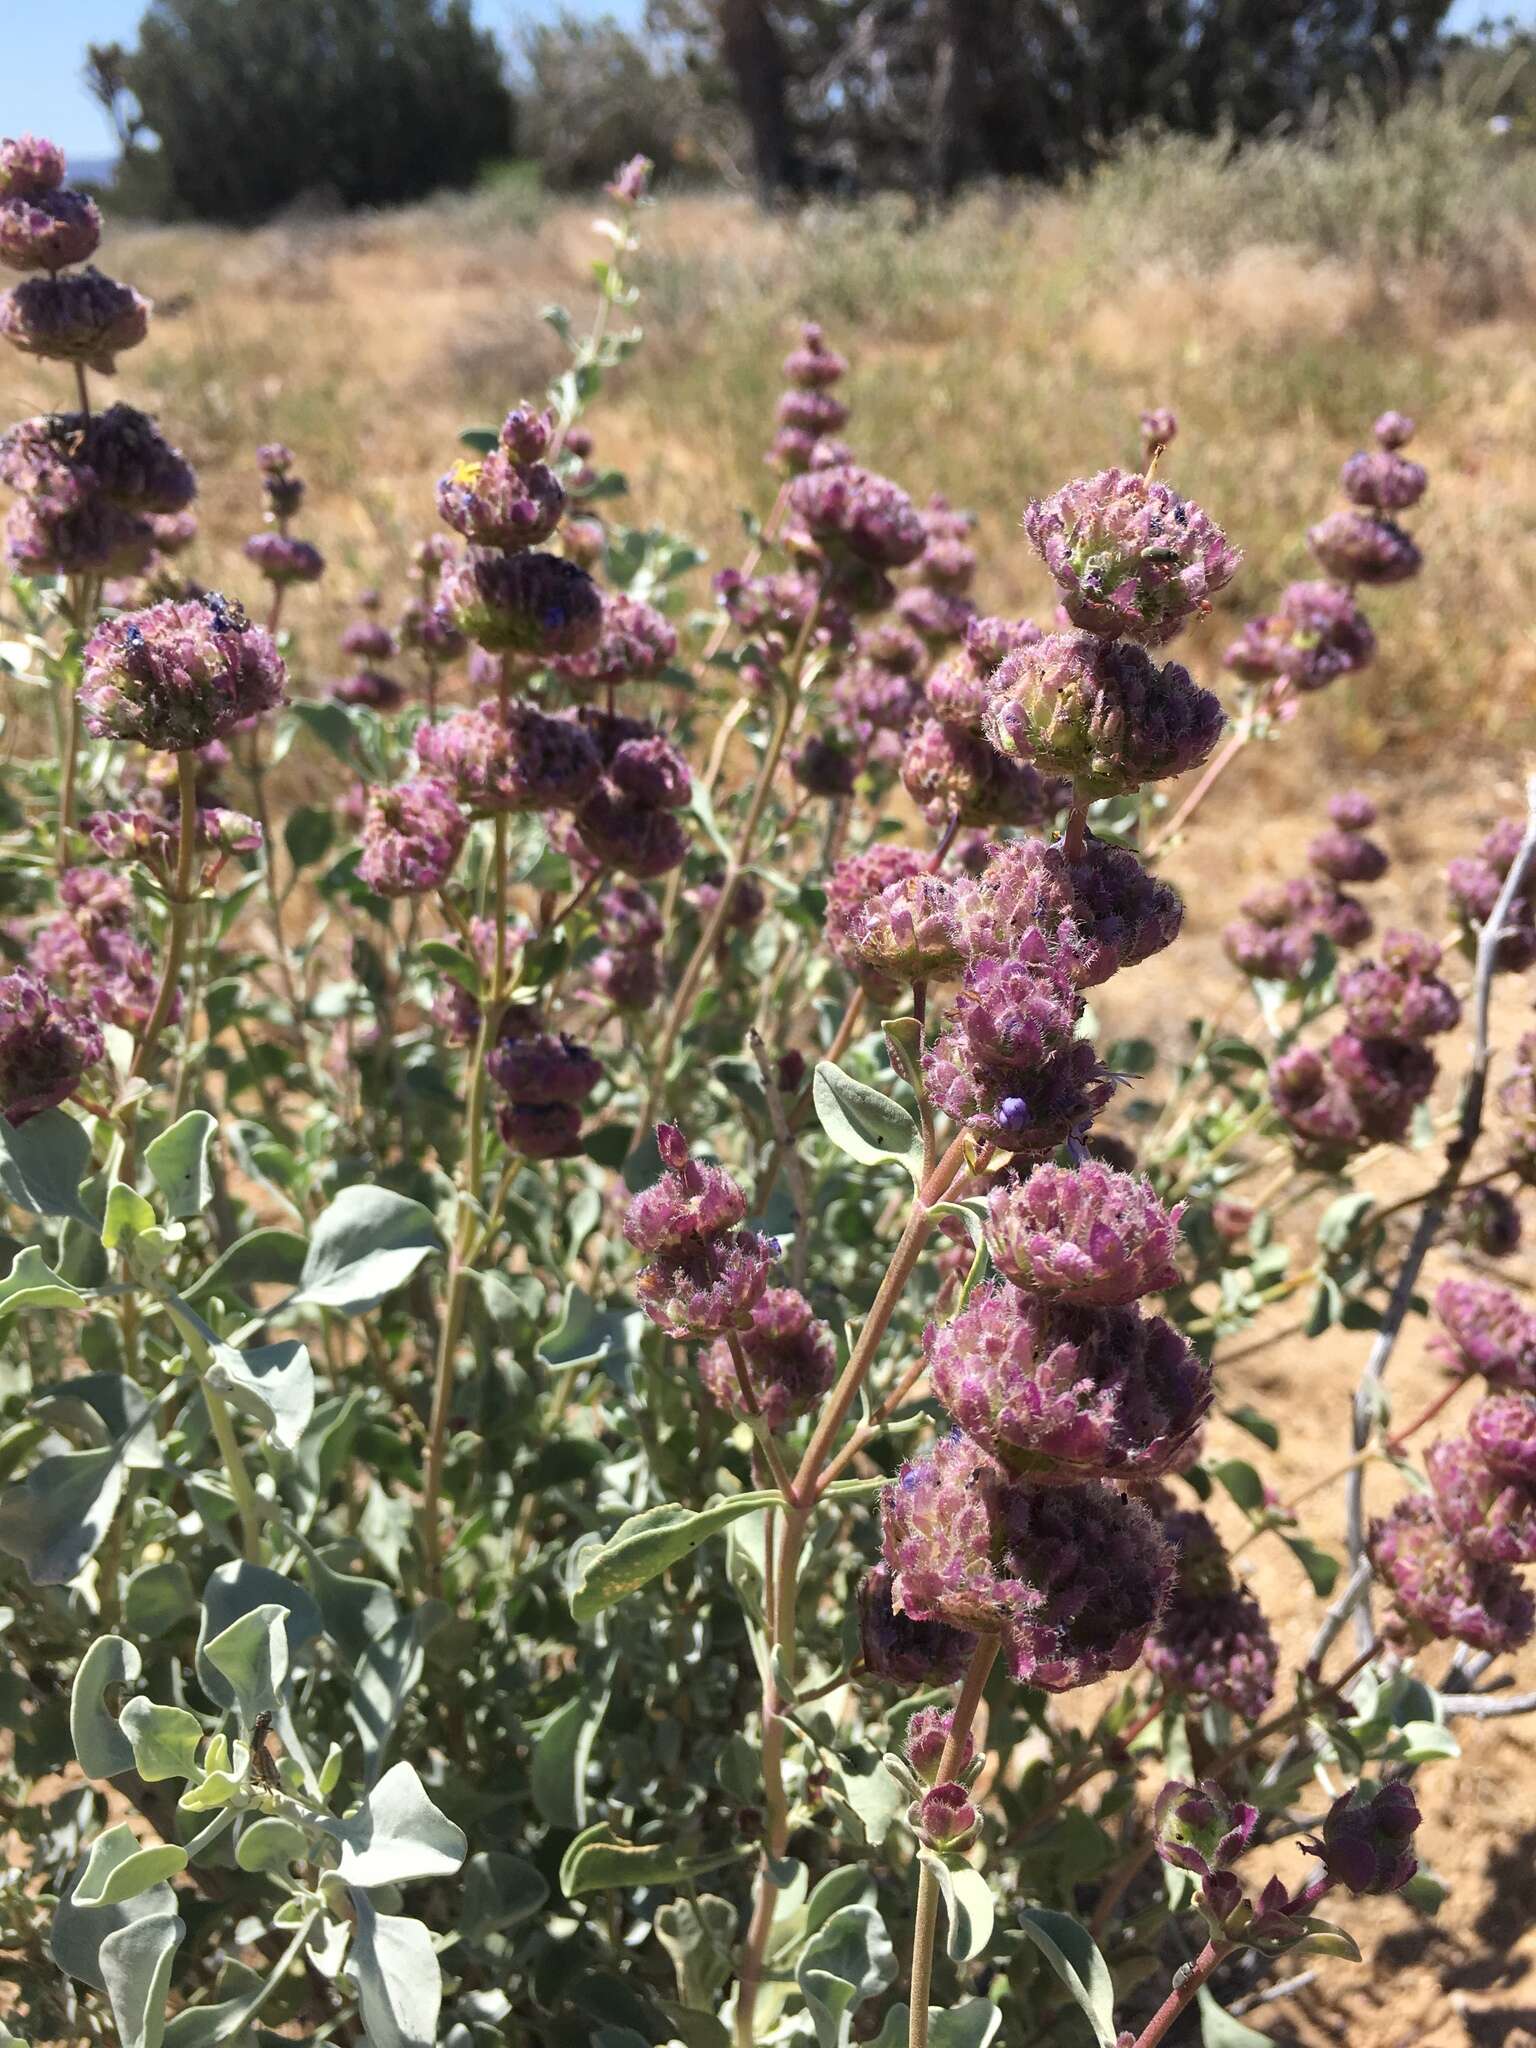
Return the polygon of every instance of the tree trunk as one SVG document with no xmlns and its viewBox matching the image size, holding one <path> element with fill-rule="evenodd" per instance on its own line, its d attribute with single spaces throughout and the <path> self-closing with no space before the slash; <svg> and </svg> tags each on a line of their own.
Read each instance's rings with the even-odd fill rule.
<svg viewBox="0 0 1536 2048">
<path fill-rule="evenodd" d="M 945 0 L 939 12 L 939 30 L 930 100 L 930 137 L 927 184 L 931 196 L 947 201 L 979 167 L 978 72 L 980 27 L 973 0 Z"/>
<path fill-rule="evenodd" d="M 778 37 L 764 0 L 718 0 L 718 17 L 725 60 L 733 76 L 737 95 L 750 132 L 756 180 L 765 201 L 799 187 L 800 169 L 787 107 L 787 69 Z"/>
</svg>

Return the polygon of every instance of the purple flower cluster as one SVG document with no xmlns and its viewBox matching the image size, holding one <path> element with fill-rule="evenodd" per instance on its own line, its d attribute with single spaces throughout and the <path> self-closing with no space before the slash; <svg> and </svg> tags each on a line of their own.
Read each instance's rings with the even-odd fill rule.
<svg viewBox="0 0 1536 2048">
<path fill-rule="evenodd" d="M 1164 1515 L 1162 1528 L 1178 1559 L 1172 1596 L 1146 1646 L 1146 1663 L 1169 1690 L 1180 1693 L 1196 1708 L 1214 1701 L 1251 1722 L 1263 1717 L 1273 1699 L 1279 1660 L 1276 1643 L 1260 1605 L 1236 1578 L 1220 1538 L 1210 1521 L 1198 1511 L 1176 1510 Z"/>
<path fill-rule="evenodd" d="M 639 599 L 620 594 L 603 597 L 600 635 L 595 645 L 585 653 L 557 657 L 552 664 L 554 671 L 571 683 L 588 687 L 612 687 L 635 680 L 653 680 L 662 675 L 676 655 L 678 643 L 675 627 L 655 607 Z"/>
<path fill-rule="evenodd" d="M 910 1688 L 954 1682 L 961 1678 L 978 1641 L 974 1632 L 935 1621 L 917 1620 L 896 1607 L 894 1600 L 895 1577 L 888 1566 L 880 1562 L 861 1581 L 858 1591 L 861 1655 L 866 1671 L 875 1678 L 896 1682 Z"/>
<path fill-rule="evenodd" d="M 1445 871 L 1452 909 L 1471 952 L 1483 927 L 1492 915 L 1524 836 L 1521 822 L 1512 818 L 1499 821 L 1483 838 L 1476 855 L 1454 857 Z M 1521 972 L 1536 962 L 1536 864 L 1532 862 L 1509 904 L 1495 957 L 1496 966 L 1506 971 Z"/>
<path fill-rule="evenodd" d="M 775 1240 L 743 1227 L 746 1199 L 728 1173 L 693 1159 L 686 1137 L 674 1125 L 657 1126 L 657 1141 L 664 1169 L 662 1178 L 632 1199 L 623 1224 L 626 1239 L 645 1258 L 635 1283 L 636 1296 L 645 1314 L 670 1336 L 700 1338 L 749 1331 L 779 1249 Z"/>
<path fill-rule="evenodd" d="M 766 460 L 787 475 L 796 476 L 810 470 L 825 439 L 839 433 L 849 418 L 849 408 L 833 389 L 846 376 L 847 361 L 827 345 L 822 328 L 814 322 L 802 326 L 800 344 L 785 358 L 782 366 L 787 386 L 776 407 L 776 431 Z"/>
<path fill-rule="evenodd" d="M 493 653 L 511 653 L 542 661 L 583 655 L 599 645 L 603 627 L 603 599 L 588 572 L 573 561 L 544 552 L 495 553 L 479 550 L 446 565 L 439 579 L 436 606 L 440 620 L 452 630 Z"/>
<path fill-rule="evenodd" d="M 688 837 L 677 813 L 689 803 L 693 786 L 686 759 L 647 722 L 588 710 L 580 713 L 582 725 L 596 746 L 600 772 L 595 788 L 574 813 L 565 847 L 584 866 L 614 870 L 638 881 L 653 880 L 679 866 L 687 855 Z"/>
<path fill-rule="evenodd" d="M 1042 824 L 1057 812 L 1059 792 L 1026 761 L 1009 759 L 970 727 L 927 717 L 909 730 L 900 764 L 901 779 L 910 797 L 929 823 L 937 827 L 956 819 L 964 826 L 1022 827 Z"/>
<path fill-rule="evenodd" d="M 519 406 L 503 422 L 497 446 L 481 458 L 462 460 L 437 483 L 437 503 L 443 521 L 475 546 L 511 553 L 539 546 L 551 538 L 559 526 L 566 500 L 563 485 L 543 460 L 556 434 L 554 417 Z"/>
<path fill-rule="evenodd" d="M 362 831 L 362 851 L 356 872 L 367 887 L 387 898 L 429 894 L 445 885 L 461 853 L 469 826 L 451 785 L 438 777 L 421 775 L 389 788 L 370 791 Z"/>
<path fill-rule="evenodd" d="M 1482 1376 L 1492 1388 L 1536 1395 L 1536 1317 L 1515 1294 L 1489 1280 L 1453 1277 L 1441 1282 L 1434 1299 L 1434 1313 L 1441 1327 L 1430 1347 L 1456 1377 Z"/>
<path fill-rule="evenodd" d="M 815 1407 L 830 1389 L 836 1376 L 836 1349 L 830 1328 L 816 1316 L 803 1294 L 791 1287 L 769 1287 L 752 1306 L 750 1323 L 741 1333 L 738 1341 L 755 1410 L 770 1431 L 778 1432 Z M 722 1336 L 698 1359 L 701 1381 L 718 1406 L 742 1418 L 749 1414 L 731 1342 Z"/>
<path fill-rule="evenodd" d="M 1174 661 L 1159 666 L 1140 645 L 1083 631 L 1049 635 L 1010 654 L 996 671 L 983 719 L 984 734 L 1002 754 L 1071 780 L 1078 803 L 1132 792 L 1146 782 L 1177 776 L 1201 764 L 1213 750 L 1226 720 L 1220 702 Z"/>
<path fill-rule="evenodd" d="M 1176 1250 L 1183 1207 L 1165 1208 L 1147 1181 L 1088 1160 L 1073 1169 L 1041 1164 L 1025 1178 L 1003 1183 L 991 1193 L 986 1238 L 994 1264 L 1015 1286 L 1059 1304 L 1077 1307 L 1118 1307 L 1177 1285 Z"/>
<path fill-rule="evenodd" d="M 879 981 L 915 984 L 946 980 L 958 972 L 963 958 L 960 924 L 961 903 L 972 885 L 918 870 L 888 884 L 876 894 L 852 905 L 846 935 L 846 951 L 861 973 Z"/>
<path fill-rule="evenodd" d="M 936 717 L 948 724 L 981 733 L 995 671 L 1012 651 L 1038 642 L 1044 636 L 1031 620 L 1012 621 L 994 617 L 977 617 L 967 624 L 963 646 L 931 671 L 924 686 L 928 704 Z"/>
<path fill-rule="evenodd" d="M 83 1006 L 54 994 L 33 973 L 18 970 L 0 978 L 0 1113 L 13 1127 L 71 1097 L 87 1070 L 103 1057 L 104 1046 L 100 1028 Z"/>
<path fill-rule="evenodd" d="M 94 737 L 136 741 L 155 751 L 182 752 L 198 749 L 286 702 L 284 663 L 270 634 L 252 625 L 242 608 L 213 593 L 184 602 L 168 601 L 102 623 L 86 644 L 79 697 L 86 728 Z"/>
<path fill-rule="evenodd" d="M 892 1003 L 899 992 L 898 982 L 868 965 L 856 941 L 855 932 L 863 930 L 867 911 L 888 889 L 924 874 L 924 862 L 913 848 L 891 844 L 878 844 L 837 864 L 828 883 L 825 933 L 831 952 L 875 1002 Z"/>
<path fill-rule="evenodd" d="M 1381 962 L 1365 961 L 1339 977 L 1339 995 L 1351 1032 L 1368 1039 L 1422 1039 L 1452 1031 L 1460 1020 L 1461 1004 L 1451 987 L 1434 972 L 1440 961 L 1440 948 L 1422 933 L 1387 931 L 1381 940 Z"/>
<path fill-rule="evenodd" d="M 602 1079 L 603 1069 L 596 1057 L 565 1034 L 545 1031 L 533 1011 L 516 1006 L 504 1015 L 498 1037 L 485 1056 L 486 1076 L 506 1095 L 498 1114 L 498 1127 L 509 1152 L 536 1160 L 573 1156 L 580 1149 L 581 1107 Z"/>
<path fill-rule="evenodd" d="M 790 517 L 833 566 L 850 561 L 880 571 L 912 563 L 923 551 L 926 538 L 921 520 L 906 493 L 888 479 L 850 463 L 838 463 L 798 475 L 789 490 Z"/>
<path fill-rule="evenodd" d="M 1449 1225 L 1449 1234 L 1455 1242 L 1488 1258 L 1496 1260 L 1513 1256 L 1520 1248 L 1523 1232 L 1522 1220 L 1518 1204 L 1506 1190 L 1492 1185 L 1470 1187 L 1460 1193 L 1453 1204 Z"/>
<path fill-rule="evenodd" d="M 296 470 L 294 453 L 285 444 L 273 443 L 259 447 L 256 458 L 269 525 L 247 539 L 243 549 L 246 559 L 279 593 L 289 586 L 317 582 L 324 576 L 326 564 L 320 551 L 313 543 L 291 535 L 287 527 L 304 500 L 307 485 Z"/>
<path fill-rule="evenodd" d="M 61 994 L 69 1008 L 102 1024 L 112 1024 L 131 1032 L 142 1031 L 154 1006 L 158 985 L 154 954 L 137 930 L 136 902 L 126 876 L 96 866 L 68 869 L 59 887 L 59 912 L 32 932 L 26 949 L 31 970 Z M 174 847 L 179 832 L 175 822 L 152 821 Z M 101 846 L 101 835 L 92 829 L 91 837 Z M 108 857 L 122 858 L 115 846 Z"/>
<path fill-rule="evenodd" d="M 1070 855 L 1063 844 L 1030 839 L 1012 841 L 993 848 L 963 905 L 964 937 L 968 953 L 1038 957 L 1050 954 L 1063 963 L 1081 988 L 1100 985 L 1117 972 L 1143 962 L 1173 943 L 1182 926 L 1183 904 L 1173 886 L 1151 875 L 1131 850 L 1085 835 L 1081 851 Z"/>
<path fill-rule="evenodd" d="M 1066 1691 L 1134 1663 L 1169 1591 L 1171 1558 L 1147 1509 L 1112 1487 L 1095 1482 L 1044 1487 L 1014 1476 L 971 1439 L 957 1432 L 906 1465 L 882 1496 L 883 1539 L 896 1607 L 911 1619 L 1000 1635 L 1014 1677 L 1050 1691 Z"/>
<path fill-rule="evenodd" d="M 1209 610 L 1211 600 L 1230 580 L 1242 557 L 1206 514 L 1166 485 L 1136 473 L 1113 469 L 1067 484 L 1051 498 L 1030 503 L 1024 517 L 1025 533 L 1046 564 L 1073 624 L 1094 635 L 1123 636 L 1150 646 L 1170 640 L 1189 620 Z"/>
<path fill-rule="evenodd" d="M 635 884 L 621 884 L 604 892 L 598 902 L 598 916 L 604 944 L 587 966 L 594 994 L 621 1013 L 639 1014 L 652 1007 L 662 990 L 662 967 L 658 949 L 665 932 L 660 913 L 649 893 Z"/>
<path fill-rule="evenodd" d="M 28 575 L 90 573 L 130 576 L 151 567 L 155 554 L 174 552 L 180 539 L 188 508 L 196 493 L 196 477 L 184 457 L 165 440 L 150 417 L 123 403 L 97 413 L 68 412 L 22 420 L 0 437 L 0 482 L 19 495 L 5 526 L 5 552 L 12 565 Z"/>
<path fill-rule="evenodd" d="M 1280 1056 L 1270 1069 L 1270 1094 L 1273 1107 L 1289 1133 L 1298 1158 L 1322 1171 L 1337 1171 L 1352 1154 L 1374 1143 L 1400 1144 L 1407 1138 L 1415 1109 L 1429 1097 L 1438 1070 L 1434 1055 L 1416 1039 L 1361 1036 L 1351 1030 L 1339 1033 L 1322 1052 L 1300 1046 Z"/>
<path fill-rule="evenodd" d="M 1476 1649 L 1499 1653 L 1519 1648 L 1536 1632 L 1536 1602 L 1509 1564 L 1472 1555 L 1444 1524 L 1433 1494 L 1409 1494 L 1369 1527 L 1367 1549 L 1375 1574 L 1394 1603 L 1389 1630 L 1411 1645 L 1454 1638 Z"/>
<path fill-rule="evenodd" d="M 1503 1136 L 1508 1163 L 1528 1186 L 1536 1182 L 1536 1033 L 1528 1033 L 1519 1040 L 1510 1070 L 1500 1083 L 1497 1099 L 1504 1121 Z"/>
<path fill-rule="evenodd" d="M 578 809 L 596 789 L 603 768 L 596 743 L 579 722 L 568 716 L 546 714 L 526 701 L 510 701 L 504 710 L 496 700 L 454 712 L 439 724 L 421 724 L 415 738 L 416 757 L 422 771 L 449 784 L 463 808 L 476 816 L 504 812 Z"/>
</svg>

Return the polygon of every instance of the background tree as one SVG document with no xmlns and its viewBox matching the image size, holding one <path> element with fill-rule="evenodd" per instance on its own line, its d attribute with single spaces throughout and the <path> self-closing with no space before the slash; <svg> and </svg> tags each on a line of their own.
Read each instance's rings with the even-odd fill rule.
<svg viewBox="0 0 1536 2048">
<path fill-rule="evenodd" d="M 396 203 L 471 182 L 483 164 L 512 152 L 513 106 L 496 41 L 474 23 L 465 0 L 227 0 L 154 0 L 141 20 L 135 47 L 92 50 L 87 75 L 118 124 L 130 160 L 146 132 L 158 138 L 157 164 L 169 204 L 177 213 L 233 224 L 259 219 L 310 193 L 323 193 L 345 207 Z"/>
</svg>

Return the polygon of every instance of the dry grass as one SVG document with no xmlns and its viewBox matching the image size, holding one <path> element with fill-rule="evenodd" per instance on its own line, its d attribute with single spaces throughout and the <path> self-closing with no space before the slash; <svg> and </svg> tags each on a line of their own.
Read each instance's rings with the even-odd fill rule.
<svg viewBox="0 0 1536 2048">
<path fill-rule="evenodd" d="M 1333 501 L 1335 469 L 1388 402 L 1419 414 L 1434 489 L 1415 519 L 1429 562 L 1420 584 L 1375 600 L 1384 658 L 1368 676 L 1307 708 L 1318 741 L 1353 760 L 1419 758 L 1445 743 L 1507 756 L 1535 740 L 1536 638 L 1525 597 L 1536 578 L 1536 362 L 1530 354 L 1526 272 L 1536 241 L 1536 203 L 1509 177 L 1496 221 L 1472 163 L 1427 225 L 1421 197 L 1373 190 L 1355 254 L 1341 250 L 1337 220 L 1289 159 L 1223 171 L 1206 148 L 1134 151 L 1096 183 L 1067 198 L 979 195 L 946 221 L 919 227 L 880 205 L 769 221 L 727 196 L 667 199 L 649 216 L 642 276 L 648 344 L 593 415 L 603 455 L 631 477 L 630 517 L 697 536 L 719 564 L 740 550 L 739 507 L 765 507 L 772 484 L 761 464 L 782 354 L 796 318 L 816 314 L 853 358 L 851 437 L 862 456 L 924 494 L 937 486 L 984 517 L 982 600 L 998 609 L 1042 607 L 1044 581 L 1016 533 L 1020 506 L 1035 490 L 1133 452 L 1135 415 L 1146 402 L 1173 403 L 1184 424 L 1170 474 L 1225 521 L 1247 549 L 1248 565 L 1193 653 L 1208 672 L 1233 621 L 1310 567 L 1302 533 Z M 331 556 L 332 575 L 291 607 L 309 665 L 326 673 L 334 634 L 358 586 L 397 583 L 412 539 L 432 525 L 432 481 L 452 457 L 457 430 L 540 388 L 560 351 L 540 312 L 552 300 L 588 305 L 590 209 L 484 195 L 385 217 L 234 233 L 114 228 L 109 261 L 160 302 L 151 342 L 123 363 L 122 395 L 154 406 L 203 472 L 204 539 L 194 569 L 238 591 L 250 585 L 237 545 L 256 520 L 252 446 L 275 437 L 294 444 L 313 489 L 304 524 Z M 0 365 L 0 419 L 62 399 L 57 373 L 13 359 Z M 1470 308 L 1464 282 L 1478 236 L 1486 274 Z M 1273 181 L 1291 176 L 1293 214 L 1282 214 Z"/>
</svg>

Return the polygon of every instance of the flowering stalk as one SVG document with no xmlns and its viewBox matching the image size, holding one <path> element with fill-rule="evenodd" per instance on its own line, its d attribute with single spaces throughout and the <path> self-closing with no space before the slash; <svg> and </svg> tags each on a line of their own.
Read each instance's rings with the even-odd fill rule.
<svg viewBox="0 0 1536 2048">
<path fill-rule="evenodd" d="M 174 886 L 169 898 L 169 919 L 166 953 L 154 1006 L 135 1055 L 130 1074 L 136 1078 L 149 1066 L 160 1035 L 175 1003 L 195 902 L 193 883 L 198 825 L 195 752 L 184 748 L 176 754 L 179 804 L 177 859 Z"/>
<path fill-rule="evenodd" d="M 925 1859 L 920 1866 L 910 1973 L 908 2048 L 929 2048 L 929 2001 L 939 1893 L 938 1881 L 931 1863 Z M 946 1784 L 956 1781 L 968 1748 L 972 1725 L 1002 1640 L 996 1633 L 980 1636 L 963 1680 L 934 1782 Z"/>
<path fill-rule="evenodd" d="M 1219 1964 L 1233 1952 L 1234 1945 L 1226 1942 L 1207 1941 L 1199 1956 L 1177 1974 L 1174 1985 L 1153 2017 L 1135 2038 L 1133 2048 L 1156 2048 L 1183 2012 L 1192 2004 Z"/>
</svg>

